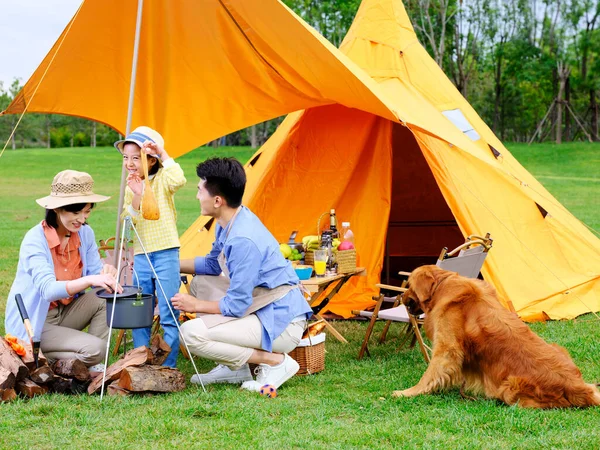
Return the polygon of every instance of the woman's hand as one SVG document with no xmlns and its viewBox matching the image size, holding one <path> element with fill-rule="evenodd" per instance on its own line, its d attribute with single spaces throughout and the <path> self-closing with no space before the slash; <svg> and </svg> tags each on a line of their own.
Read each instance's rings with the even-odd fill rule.
<svg viewBox="0 0 600 450">
<path fill-rule="evenodd" d="M 114 278 L 116 279 L 117 277 L 117 270 L 113 265 L 109 264 L 104 264 L 101 271 L 101 274 L 106 274 L 110 275 Z"/>
<path fill-rule="evenodd" d="M 191 295 L 187 294 L 177 293 L 171 299 L 172 304 L 175 309 L 186 312 L 198 312 L 198 306 L 200 305 L 201 301 Z"/>
<path fill-rule="evenodd" d="M 116 278 L 110 274 L 102 273 L 97 275 L 92 275 L 85 277 L 89 283 L 89 286 L 103 287 L 109 292 L 114 293 L 112 292 L 122 293 L 123 291 L 122 287 L 118 284 Z"/>
</svg>

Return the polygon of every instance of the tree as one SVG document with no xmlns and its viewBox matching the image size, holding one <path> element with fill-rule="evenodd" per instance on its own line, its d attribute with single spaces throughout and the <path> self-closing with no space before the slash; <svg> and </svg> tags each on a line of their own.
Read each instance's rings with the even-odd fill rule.
<svg viewBox="0 0 600 450">
<path fill-rule="evenodd" d="M 437 64 L 443 69 L 447 46 L 452 45 L 453 36 L 447 30 L 455 28 L 454 21 L 459 8 L 456 0 L 408 0 L 406 4 L 409 15 L 412 19 L 413 26 L 420 37 L 422 42 L 431 53 Z"/>
<path fill-rule="evenodd" d="M 481 38 L 483 33 L 483 29 L 489 26 L 488 21 L 490 16 L 491 0 L 473 0 L 469 2 L 461 2 L 457 9 L 456 20 L 452 21 L 454 26 L 454 47 L 451 52 L 451 57 L 448 65 L 448 69 L 451 73 L 454 84 L 464 97 L 468 97 L 468 85 L 482 55 L 482 45 Z"/>
</svg>

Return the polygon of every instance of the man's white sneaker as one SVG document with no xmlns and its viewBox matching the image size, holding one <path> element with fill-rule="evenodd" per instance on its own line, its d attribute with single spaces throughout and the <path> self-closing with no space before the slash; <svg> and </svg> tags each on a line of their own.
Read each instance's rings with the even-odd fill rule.
<svg viewBox="0 0 600 450">
<path fill-rule="evenodd" d="M 248 364 L 246 364 L 238 370 L 232 370 L 224 365 L 220 364 L 206 374 L 200 374 L 200 378 L 196 374 L 191 377 L 191 383 L 196 384 L 200 384 L 200 379 L 204 385 L 216 383 L 229 383 L 238 384 L 252 379 L 252 375 Z"/>
<path fill-rule="evenodd" d="M 298 363 L 288 355 L 284 353 L 284 358 L 283 362 L 275 366 L 270 366 L 266 364 L 259 364 L 256 370 L 256 383 L 261 387 L 268 384 L 278 388 L 297 373 L 299 369 Z"/>
<path fill-rule="evenodd" d="M 259 392 L 262 385 L 257 382 L 254 380 L 248 380 L 250 381 L 246 381 L 241 385 L 241 389 L 243 389 L 254 392 Z"/>
</svg>

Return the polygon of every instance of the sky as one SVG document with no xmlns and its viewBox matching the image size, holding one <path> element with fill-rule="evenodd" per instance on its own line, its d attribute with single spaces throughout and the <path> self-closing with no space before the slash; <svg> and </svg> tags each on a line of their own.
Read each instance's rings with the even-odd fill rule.
<svg viewBox="0 0 600 450">
<path fill-rule="evenodd" d="M 21 79 L 21 85 L 26 82 L 51 48 L 77 10 L 83 0 L 0 0 L 0 79 L 3 83 L 6 91 L 16 76 Z"/>
</svg>

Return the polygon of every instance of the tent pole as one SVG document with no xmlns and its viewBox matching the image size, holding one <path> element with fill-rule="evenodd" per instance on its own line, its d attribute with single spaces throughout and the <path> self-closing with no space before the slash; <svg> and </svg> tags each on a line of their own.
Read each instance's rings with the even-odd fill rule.
<svg viewBox="0 0 600 450">
<path fill-rule="evenodd" d="M 133 112 L 137 67 L 139 48 L 140 32 L 141 28 L 143 5 L 143 0 L 138 0 L 138 5 L 133 53 L 132 66 L 128 107 L 125 135 L 126 136 L 131 132 L 132 111 Z M 115 256 L 114 265 L 117 266 L 119 252 L 116 250 L 121 248 L 122 243 L 120 239 L 121 223 L 120 215 L 123 209 L 126 178 L 126 170 L 123 164 L 122 168 L 119 197 L 119 204 L 117 214 L 115 238 Z"/>
</svg>

